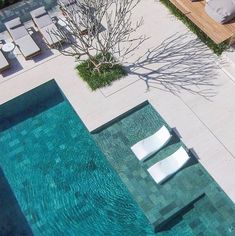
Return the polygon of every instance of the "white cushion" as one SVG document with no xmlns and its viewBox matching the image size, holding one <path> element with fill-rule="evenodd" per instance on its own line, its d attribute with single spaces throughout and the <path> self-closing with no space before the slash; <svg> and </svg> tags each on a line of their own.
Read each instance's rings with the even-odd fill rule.
<svg viewBox="0 0 235 236">
<path fill-rule="evenodd" d="M 19 17 L 18 17 L 14 19 L 5 23 L 5 24 L 8 29 L 13 29 L 21 25 L 22 24 Z"/>
<path fill-rule="evenodd" d="M 235 17 L 235 0 L 210 0 L 206 2 L 205 9 L 208 15 L 216 21 L 220 23 L 225 23 L 229 21 Z"/>
<path fill-rule="evenodd" d="M 180 147 L 176 152 L 164 159 L 158 162 L 149 168 L 148 171 L 152 177 L 155 181 L 155 182 L 159 184 L 164 182 L 165 181 L 171 176 L 183 167 L 187 162 L 190 158 L 189 156 L 183 147 Z"/>
<path fill-rule="evenodd" d="M 136 156 L 140 161 L 142 161 L 149 157 L 159 150 L 161 148 L 170 140 L 171 136 L 168 130 L 165 126 L 162 126 L 156 133 L 140 141 L 131 147 L 132 150 Z"/>
<path fill-rule="evenodd" d="M 41 7 L 36 9 L 32 11 L 31 12 L 31 16 L 36 18 L 40 17 L 45 14 L 47 14 L 46 9 L 45 11 L 45 7 Z"/>
<path fill-rule="evenodd" d="M 40 51 L 40 48 L 38 46 L 29 34 L 28 35 L 19 39 L 15 41 L 23 55 L 24 55 L 25 58 L 27 58 Z"/>
</svg>

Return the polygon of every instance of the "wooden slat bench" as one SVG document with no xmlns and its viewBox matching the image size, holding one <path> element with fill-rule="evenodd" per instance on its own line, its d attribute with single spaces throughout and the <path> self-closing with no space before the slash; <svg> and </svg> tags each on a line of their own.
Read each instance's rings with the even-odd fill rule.
<svg viewBox="0 0 235 236">
<path fill-rule="evenodd" d="M 191 0 L 171 0 L 169 1 L 173 4 L 186 16 L 196 25 L 217 44 L 219 44 L 227 40 L 230 44 L 234 43 L 235 39 L 235 19 L 228 23 L 224 24 L 222 24 L 218 23 L 208 16 L 204 9 L 205 7 L 205 2 L 204 0 L 195 2 L 191 2 Z"/>
</svg>

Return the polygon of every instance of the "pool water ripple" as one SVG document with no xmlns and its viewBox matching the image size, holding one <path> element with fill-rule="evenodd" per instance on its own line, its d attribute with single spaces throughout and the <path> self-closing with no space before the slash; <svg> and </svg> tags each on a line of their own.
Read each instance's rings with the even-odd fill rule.
<svg viewBox="0 0 235 236">
<path fill-rule="evenodd" d="M 126 188 L 98 148 L 91 136 L 66 100 L 56 105 L 28 117 L 0 132 L 1 147 L 0 152 L 0 165 L 6 177 L 5 181 L 9 184 L 26 220 L 34 235 L 61 235 L 101 236 L 106 235 L 122 236 L 155 235 L 142 212 L 133 200 Z M 19 227 L 15 227 L 11 236 L 19 235 Z M 4 232 L 0 229 L 0 236 Z M 18 218 L 13 220 L 17 222 Z"/>
</svg>

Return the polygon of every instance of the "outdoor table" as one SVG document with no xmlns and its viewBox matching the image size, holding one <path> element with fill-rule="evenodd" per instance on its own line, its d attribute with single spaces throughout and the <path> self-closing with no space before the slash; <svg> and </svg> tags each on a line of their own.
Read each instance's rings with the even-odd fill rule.
<svg viewBox="0 0 235 236">
<path fill-rule="evenodd" d="M 14 53 L 13 52 L 15 48 L 15 44 L 11 42 L 9 42 L 5 43 L 2 47 L 2 51 L 8 53 L 8 57 L 10 58 L 14 58 Z"/>
</svg>

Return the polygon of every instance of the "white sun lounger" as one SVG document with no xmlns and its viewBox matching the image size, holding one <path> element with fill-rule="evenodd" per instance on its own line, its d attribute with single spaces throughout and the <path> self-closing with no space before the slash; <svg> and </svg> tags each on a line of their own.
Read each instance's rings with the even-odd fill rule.
<svg viewBox="0 0 235 236">
<path fill-rule="evenodd" d="M 171 136 L 171 135 L 166 127 L 163 125 L 156 133 L 140 141 L 131 147 L 132 150 L 136 156 L 140 161 L 143 161 L 152 155 L 160 149 L 170 140 Z"/>
<path fill-rule="evenodd" d="M 5 23 L 5 25 L 10 35 L 26 60 L 30 59 L 35 56 L 39 54 L 41 51 L 41 50 L 26 29 L 24 25 L 21 21 L 19 17 Z"/>
<path fill-rule="evenodd" d="M 189 156 L 183 147 L 180 147 L 176 152 L 164 159 L 158 162 L 149 168 L 148 171 L 152 177 L 155 181 L 155 182 L 159 184 L 165 181 L 172 175 L 182 168 L 187 162 L 190 158 Z"/>
<path fill-rule="evenodd" d="M 45 9 L 44 5 L 43 7 L 40 7 L 30 12 L 32 18 L 34 23 L 43 37 L 47 44 L 52 47 L 56 44 L 57 44 L 63 41 L 61 39 L 55 35 L 55 31 L 56 33 L 58 29 L 57 27 L 52 20 L 52 19 L 49 15 Z"/>
</svg>

